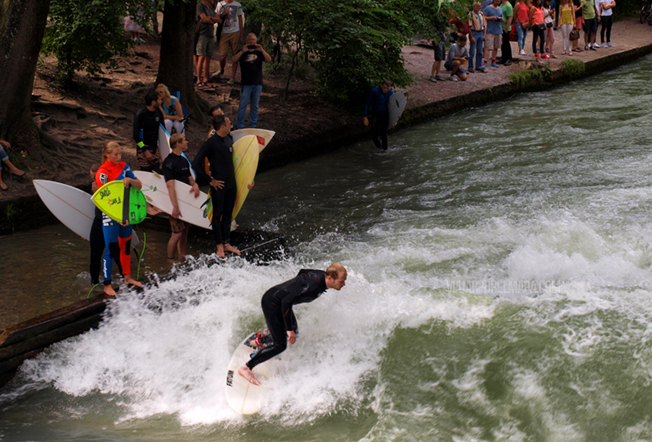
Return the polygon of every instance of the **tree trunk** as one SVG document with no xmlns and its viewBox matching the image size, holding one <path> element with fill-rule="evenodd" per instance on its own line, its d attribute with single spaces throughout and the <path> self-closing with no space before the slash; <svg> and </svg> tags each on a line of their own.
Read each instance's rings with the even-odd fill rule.
<svg viewBox="0 0 652 442">
<path fill-rule="evenodd" d="M 37 63 L 48 15 L 50 0 L 0 0 L 0 98 L 0 139 L 5 139 L 30 152 L 35 159 L 39 157 L 38 148 L 41 143 L 40 135 L 31 113 L 31 98 Z"/>
<path fill-rule="evenodd" d="M 193 119 L 206 126 L 209 120 L 206 113 L 209 107 L 208 103 L 200 99 L 195 92 L 193 84 L 193 70 L 194 38 L 196 7 L 196 0 L 185 2 L 178 0 L 168 0 L 165 4 L 160 52 L 160 60 L 157 78 L 157 83 L 164 83 L 170 91 L 181 91 L 181 102 L 193 112 Z"/>
</svg>

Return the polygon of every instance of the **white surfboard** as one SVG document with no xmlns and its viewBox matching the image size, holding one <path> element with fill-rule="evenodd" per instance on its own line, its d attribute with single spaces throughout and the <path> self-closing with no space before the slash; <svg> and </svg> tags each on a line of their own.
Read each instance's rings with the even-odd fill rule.
<svg viewBox="0 0 652 442">
<path fill-rule="evenodd" d="M 249 382 L 238 373 L 238 369 L 247 362 L 255 351 L 255 349 L 249 345 L 250 341 L 256 338 L 256 332 L 246 337 L 235 350 L 229 363 L 227 369 L 225 390 L 227 402 L 238 413 L 244 415 L 249 415 L 257 413 L 262 409 L 265 403 L 265 398 L 267 390 L 265 386 L 265 380 L 269 379 L 270 372 L 269 365 L 272 361 L 267 361 L 255 367 L 252 371 L 261 384 L 257 386 Z M 266 329 L 258 331 L 262 334 L 267 333 Z"/>
<path fill-rule="evenodd" d="M 268 130 L 256 128 L 246 128 L 242 129 L 237 129 L 230 132 L 233 138 L 234 144 L 241 138 L 247 135 L 255 135 L 257 138 L 259 146 L 259 153 L 263 151 L 267 146 L 276 133 L 276 132 Z"/>
<path fill-rule="evenodd" d="M 95 206 L 91 199 L 91 195 L 75 187 L 54 181 L 44 180 L 33 180 L 33 183 L 39 196 L 48 209 L 67 227 L 75 233 L 87 241 L 89 241 L 92 224 L 95 216 Z M 131 244 L 134 247 L 139 244 L 139 239 L 134 231 Z"/>
<path fill-rule="evenodd" d="M 389 120 L 389 128 L 390 128 L 397 123 L 405 109 L 407 101 L 407 97 L 401 92 L 394 92 L 389 98 L 388 102 Z"/>
<path fill-rule="evenodd" d="M 211 226 L 205 204 L 208 199 L 208 194 L 201 192 L 197 198 L 190 192 L 191 186 L 176 180 L 175 181 L 175 188 L 181 214 L 180 219 L 194 225 L 210 230 Z M 173 209 L 168 190 L 164 177 L 159 174 L 154 172 L 134 171 L 135 175 L 143 184 L 141 189 L 147 200 L 150 204 L 166 213 L 171 215 Z"/>
</svg>

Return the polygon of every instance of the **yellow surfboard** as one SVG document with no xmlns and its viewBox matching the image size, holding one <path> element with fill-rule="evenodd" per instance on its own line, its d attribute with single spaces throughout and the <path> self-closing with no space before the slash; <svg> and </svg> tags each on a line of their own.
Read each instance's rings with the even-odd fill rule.
<svg viewBox="0 0 652 442">
<path fill-rule="evenodd" d="M 146 200 L 141 190 L 137 189 L 132 186 L 125 190 L 124 180 L 115 180 L 105 184 L 95 192 L 91 199 L 98 208 L 113 220 L 119 223 L 129 222 L 131 224 L 137 224 L 143 221 L 146 216 Z"/>
<path fill-rule="evenodd" d="M 253 182 L 257 169 L 259 157 L 259 143 L 256 135 L 246 135 L 235 142 L 233 146 L 233 152 L 232 156 L 234 164 L 235 174 L 237 189 L 236 201 L 232 215 L 232 219 L 235 219 L 241 208 L 249 192 L 248 186 Z"/>
</svg>

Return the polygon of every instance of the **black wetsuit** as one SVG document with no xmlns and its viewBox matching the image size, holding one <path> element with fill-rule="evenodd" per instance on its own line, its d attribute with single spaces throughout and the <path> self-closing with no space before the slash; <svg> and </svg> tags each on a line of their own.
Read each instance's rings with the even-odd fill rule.
<svg viewBox="0 0 652 442">
<path fill-rule="evenodd" d="M 283 352 L 287 347 L 287 331 L 296 331 L 296 320 L 291 306 L 299 304 L 311 302 L 318 298 L 326 289 L 325 271 L 302 269 L 296 277 L 269 289 L 262 297 L 261 304 L 268 328 L 274 342 L 260 351 L 246 364 L 251 370 L 257 365 Z"/>
<path fill-rule="evenodd" d="M 160 163 L 160 153 L 158 145 L 158 141 L 159 125 L 164 123 L 164 117 L 162 112 L 158 109 L 151 111 L 146 107 L 139 110 L 134 117 L 133 130 L 133 138 L 137 144 L 142 142 L 145 145 L 137 147 L 138 160 L 141 170 L 148 171 L 159 171 Z M 150 151 L 155 158 L 154 162 L 149 162 L 145 157 L 144 150 Z"/>
<path fill-rule="evenodd" d="M 105 246 L 105 242 L 102 221 L 102 213 L 96 206 L 95 211 L 95 216 L 93 221 L 89 238 L 90 246 L 90 268 L 91 284 L 95 285 L 99 284 L 99 277 L 101 269 Z M 122 275 L 122 268 L 119 257 L 119 253 L 112 257 Z"/>
<path fill-rule="evenodd" d="M 211 178 L 224 182 L 224 187 L 220 189 L 210 188 L 213 207 L 212 227 L 216 244 L 229 244 L 231 220 L 237 193 L 237 187 L 232 156 L 233 150 L 233 137 L 229 134 L 225 138 L 216 134 L 207 140 L 202 146 L 193 162 L 193 167 L 197 174 L 197 182 L 203 184 L 210 183 Z M 207 157 L 209 162 L 211 170 L 211 177 L 204 172 L 204 161 Z"/>
</svg>

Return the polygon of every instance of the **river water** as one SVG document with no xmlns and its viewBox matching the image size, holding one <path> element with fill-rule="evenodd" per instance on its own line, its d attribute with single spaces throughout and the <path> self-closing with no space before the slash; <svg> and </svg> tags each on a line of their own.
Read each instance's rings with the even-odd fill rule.
<svg viewBox="0 0 652 442">
<path fill-rule="evenodd" d="M 652 439 L 652 284 L 652 219 L 648 209 L 652 201 L 649 104 L 652 99 L 652 57 L 548 92 L 528 94 L 395 133 L 388 154 L 379 153 L 369 141 L 261 175 L 239 220 L 242 225 L 283 232 L 295 245 L 286 258 L 261 266 L 234 259 L 221 266 L 210 266 L 205 256 L 155 289 L 117 298 L 101 328 L 58 344 L 23 366 L 18 377 L 0 391 L 0 441 L 631 441 Z M 340 292 L 328 291 L 318 301 L 295 308 L 301 329 L 297 343 L 271 364 L 274 375 L 267 383 L 269 400 L 262 414 L 244 418 L 232 412 L 224 397 L 225 370 L 230 354 L 247 332 L 264 323 L 258 302 L 265 289 L 294 276 L 300 268 L 324 268 L 332 261 L 342 262 L 350 270 L 346 286 Z"/>
</svg>

